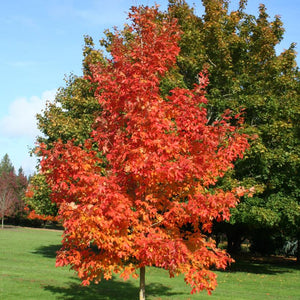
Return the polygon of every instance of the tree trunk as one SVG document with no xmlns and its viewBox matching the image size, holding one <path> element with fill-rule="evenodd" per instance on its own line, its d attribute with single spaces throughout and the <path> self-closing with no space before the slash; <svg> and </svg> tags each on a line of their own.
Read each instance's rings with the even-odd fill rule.
<svg viewBox="0 0 300 300">
<path fill-rule="evenodd" d="M 140 270 L 140 285 L 139 300 L 144 300 L 146 299 L 145 294 L 145 267 L 141 267 Z"/>
<path fill-rule="evenodd" d="M 298 235 L 297 240 L 297 246 L 296 253 L 296 257 L 297 261 L 296 259 L 297 264 L 299 264 L 300 266 L 300 235 Z"/>
<path fill-rule="evenodd" d="M 240 253 L 241 249 L 241 245 L 243 241 L 242 237 L 237 233 L 228 233 L 228 232 L 226 233 L 227 239 L 227 243 L 228 241 L 227 247 L 227 251 L 230 255 L 234 255 Z"/>
</svg>

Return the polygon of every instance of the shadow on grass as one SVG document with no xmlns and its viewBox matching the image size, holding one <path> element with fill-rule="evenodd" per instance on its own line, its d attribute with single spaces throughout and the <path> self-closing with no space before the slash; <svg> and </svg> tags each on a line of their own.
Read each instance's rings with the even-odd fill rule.
<svg viewBox="0 0 300 300">
<path fill-rule="evenodd" d="M 61 248 L 61 244 L 55 244 L 53 245 L 49 245 L 40 247 L 34 250 L 33 253 L 36 254 L 41 255 L 48 258 L 55 258 L 56 256 L 56 252 Z"/>
<path fill-rule="evenodd" d="M 280 260 L 276 260 L 268 258 L 254 259 L 248 258 L 242 257 L 244 258 L 236 258 L 236 262 L 230 265 L 225 272 L 242 272 L 258 274 L 279 274 L 284 273 L 291 272 L 291 269 L 300 270 L 300 265 L 294 261 L 290 261 L 282 259 Z M 55 244 L 53 245 L 49 245 L 40 247 L 36 249 L 33 253 L 49 258 L 56 258 L 56 252 L 61 248 L 61 244 Z"/>
<path fill-rule="evenodd" d="M 275 261 L 273 262 L 261 260 L 237 259 L 236 262 L 231 265 L 225 272 L 227 271 L 232 272 L 241 272 L 257 274 L 267 274 L 272 275 L 292 272 L 294 270 L 299 270 L 300 268 L 295 262 L 281 261 Z"/>
<path fill-rule="evenodd" d="M 91 299 L 100 300 L 125 300 L 138 299 L 138 282 L 134 283 L 130 281 L 125 282 L 114 279 L 108 281 L 104 280 L 97 285 L 93 284 L 87 287 L 81 286 L 79 280 L 76 282 L 70 282 L 64 287 L 48 285 L 43 288 L 48 291 L 49 291 L 55 295 L 55 299 L 72 299 L 87 300 Z M 273 275 L 293 272 L 295 270 L 300 270 L 300 267 L 295 262 L 287 261 L 271 261 L 264 259 L 239 258 L 224 272 L 237 273 L 245 273 L 260 274 Z M 149 283 L 146 287 L 146 293 L 148 296 L 157 297 L 163 296 L 171 299 L 184 293 L 173 292 L 175 291 L 171 288 L 160 283 Z M 55 245 L 50 245 L 37 248 L 33 253 L 49 258 L 56 258 L 56 253 L 61 247 L 60 243 Z"/>
<path fill-rule="evenodd" d="M 46 290 L 49 291 L 55 295 L 55 299 L 71 299 L 88 300 L 92 299 L 99 300 L 127 300 L 138 299 L 139 290 L 138 289 L 138 279 L 135 284 L 129 281 L 125 282 L 121 280 L 112 279 L 110 280 L 104 280 L 97 284 L 92 284 L 89 286 L 84 286 L 80 285 L 80 281 L 76 282 L 71 282 L 63 287 L 49 285 L 42 287 Z M 156 297 L 163 296 L 170 297 L 170 299 L 175 296 L 183 294 L 179 292 L 172 292 L 172 288 L 166 286 L 159 283 L 149 283 L 146 287 L 146 295 Z M 56 252 L 61 248 L 61 244 L 53 245 L 43 246 L 35 249 L 33 253 L 39 255 L 49 258 L 56 258 Z"/>
<path fill-rule="evenodd" d="M 127 300 L 138 299 L 139 292 L 138 287 L 131 282 L 127 281 L 125 282 L 112 279 L 108 281 L 104 280 L 97 285 L 92 283 L 90 286 L 85 287 L 75 283 L 70 283 L 68 287 L 46 286 L 45 285 L 44 289 L 51 292 L 55 295 L 55 299 L 82 300 Z M 146 285 L 146 296 L 150 296 L 155 297 L 163 296 L 170 297 L 170 299 L 184 293 L 172 292 L 171 288 L 158 283 L 153 283 Z"/>
</svg>

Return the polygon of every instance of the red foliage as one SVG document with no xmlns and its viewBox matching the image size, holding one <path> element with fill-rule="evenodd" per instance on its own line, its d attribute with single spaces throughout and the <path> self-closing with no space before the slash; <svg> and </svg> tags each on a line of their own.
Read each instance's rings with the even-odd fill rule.
<svg viewBox="0 0 300 300">
<path fill-rule="evenodd" d="M 32 220 L 36 219 L 44 221 L 51 221 L 53 222 L 58 221 L 58 217 L 54 216 L 46 215 L 42 214 L 38 214 L 33 210 L 31 211 L 30 211 L 27 217 L 28 219 Z"/>
<path fill-rule="evenodd" d="M 32 198 L 34 195 L 34 190 L 32 185 L 30 183 L 27 188 L 25 193 L 25 197 L 30 198 Z"/>
<path fill-rule="evenodd" d="M 171 276 L 181 273 L 185 273 L 185 281 L 192 286 L 192 293 L 205 289 L 209 292 L 216 286 L 216 275 L 209 270 L 212 266 L 223 269 L 231 259 L 224 251 L 216 248 L 214 241 L 205 235 L 210 232 L 213 220 L 227 220 L 230 214 L 228 210 L 237 203 L 236 191 L 225 191 L 213 187 L 228 169 L 233 167 L 232 162 L 248 148 L 247 138 L 239 133 L 237 128 L 230 125 L 228 113 L 219 121 L 209 126 L 205 107 L 206 100 L 204 90 L 208 83 L 207 75 L 201 73 L 199 83 L 191 90 L 175 88 L 165 100 L 159 90 L 160 79 L 175 63 L 179 50 L 177 43 L 181 35 L 174 20 L 158 22 L 156 9 L 133 8 L 130 16 L 133 21 L 132 32 L 133 38 L 125 43 L 120 35 L 115 34 L 111 51 L 112 59 L 109 63 L 93 66 L 92 82 L 98 85 L 96 96 L 103 109 L 95 124 L 91 139 L 82 146 L 76 146 L 71 141 L 65 144 L 58 141 L 50 151 L 42 144 L 40 150 L 43 154 L 42 168 L 53 191 L 52 197 L 60 206 L 60 214 L 63 218 L 65 230 L 62 248 L 57 257 L 57 266 L 69 265 L 77 271 L 84 284 L 104 278 L 111 278 L 112 272 L 119 273 L 126 280 L 130 275 L 137 276 L 136 268 L 153 265 L 168 270 Z M 92 150 L 92 142 L 98 144 L 99 150 L 106 158 L 100 159 L 98 153 Z"/>
</svg>

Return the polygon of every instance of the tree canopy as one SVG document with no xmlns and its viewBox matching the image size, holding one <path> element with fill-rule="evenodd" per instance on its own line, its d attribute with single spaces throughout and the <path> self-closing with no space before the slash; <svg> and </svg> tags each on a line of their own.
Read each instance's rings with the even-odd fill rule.
<svg viewBox="0 0 300 300">
<path fill-rule="evenodd" d="M 209 83 L 206 88 L 209 103 L 205 104 L 209 125 L 219 119 L 224 110 L 228 108 L 237 113 L 243 107 L 245 121 L 244 132 L 257 138 L 250 141 L 251 145 L 243 159 L 236 161 L 234 170 L 227 172 L 225 177 L 217 183 L 228 190 L 241 183 L 247 187 L 255 186 L 256 194 L 254 198 L 244 197 L 239 205 L 233 209 L 230 224 L 223 224 L 221 230 L 225 230 L 229 239 L 229 250 L 234 251 L 235 246 L 239 246 L 242 237 L 249 237 L 254 244 L 256 232 L 268 231 L 266 238 L 273 233 L 289 239 L 299 239 L 299 217 L 300 213 L 299 204 L 299 131 L 299 69 L 296 62 L 296 44 L 291 44 L 289 48 L 279 53 L 275 50 L 284 37 L 284 28 L 280 17 L 276 16 L 271 20 L 264 5 L 259 5 L 257 17 L 246 12 L 248 0 L 240 0 L 237 10 L 229 11 L 229 1 L 224 0 L 202 1 L 205 11 L 204 16 L 197 16 L 194 10 L 183 0 L 169 0 L 169 9 L 159 17 L 177 18 L 182 34 L 179 43 L 180 51 L 173 66 L 160 79 L 160 90 L 164 99 L 174 87 L 193 89 L 198 80 L 200 70 L 207 69 L 209 74 Z M 40 128 L 45 137 L 38 139 L 46 143 L 49 149 L 59 138 L 65 142 L 75 138 L 78 144 L 83 143 L 88 138 L 95 120 L 101 113 L 102 108 L 95 96 L 97 85 L 89 80 L 87 76 L 92 76 L 91 66 L 97 62 L 108 63 L 102 51 L 96 49 L 91 37 L 85 37 L 83 68 L 84 77 L 69 76 L 66 87 L 60 89 L 54 104 L 50 104 L 38 118 Z M 111 52 L 115 34 L 107 30 L 107 36 L 101 43 L 107 53 Z M 129 44 L 133 36 L 126 26 L 122 32 L 124 44 Z"/>
<path fill-rule="evenodd" d="M 111 278 L 112 272 L 119 273 L 125 279 L 132 275 L 136 277 L 136 270 L 153 265 L 168 270 L 171 277 L 184 272 L 186 283 L 190 284 L 193 292 L 205 289 L 210 292 L 216 285 L 215 275 L 211 272 L 210 267 L 225 268 L 230 259 L 224 251 L 216 248 L 214 241 L 207 236 L 214 220 L 221 221 L 229 218 L 229 209 L 235 205 L 239 196 L 244 193 L 244 188 L 224 189 L 214 187 L 216 183 L 233 165 L 233 161 L 242 156 L 248 145 L 247 136 L 239 132 L 239 126 L 242 121 L 238 115 L 232 117 L 226 111 L 220 119 L 208 124 L 205 93 L 209 78 L 202 72 L 192 90 L 176 87 L 166 95 L 160 91 L 160 84 L 167 71 L 174 67 L 180 50 L 177 44 L 180 38 L 180 32 L 175 19 L 160 16 L 157 8 L 133 7 L 129 16 L 133 23 L 122 32 L 117 31 L 110 35 L 110 58 L 90 65 L 90 71 L 84 78 L 94 87 L 95 97 L 101 107 L 93 124 L 93 131 L 83 144 L 74 140 L 54 142 L 51 146 L 41 142 L 40 149 L 42 170 L 52 191 L 52 199 L 59 204 L 59 211 L 64 220 L 64 231 L 63 246 L 57 256 L 57 265 L 71 265 L 85 284 L 105 278 Z M 231 119 L 237 126 L 231 125 Z"/>
<path fill-rule="evenodd" d="M 251 146 L 244 159 L 237 162 L 234 171 L 223 180 L 224 185 L 235 185 L 235 179 L 247 186 L 256 186 L 256 197 L 249 199 L 245 198 L 232 212 L 231 222 L 244 235 L 253 235 L 253 232 L 243 232 L 243 228 L 249 230 L 260 228 L 274 228 L 278 233 L 278 229 L 286 235 L 292 230 L 295 234 L 299 225 L 300 202 L 299 197 L 299 183 L 300 148 L 299 144 L 300 120 L 299 115 L 300 111 L 299 90 L 300 92 L 299 69 L 296 62 L 295 44 L 291 44 L 289 48 L 278 54 L 275 48 L 283 38 L 284 30 L 282 22 L 278 15 L 271 21 L 264 4 L 259 5 L 259 13 L 257 17 L 246 13 L 247 0 L 239 1 L 239 6 L 237 10 L 229 11 L 229 1 L 224 0 L 202 1 L 205 11 L 202 17 L 196 15 L 193 9 L 183 0 L 170 0 L 168 15 L 177 18 L 183 32 L 182 38 L 180 42 L 181 51 L 177 60 L 178 71 L 187 87 L 191 87 L 195 83 L 197 73 L 206 66 L 210 74 L 210 83 L 207 88 L 208 110 L 209 119 L 213 121 L 227 108 L 237 112 L 242 107 L 245 113 L 245 132 L 258 137 L 251 141 Z M 228 233 L 234 232 L 233 228 L 229 227 Z M 289 207 L 296 207 L 292 212 Z"/>
</svg>

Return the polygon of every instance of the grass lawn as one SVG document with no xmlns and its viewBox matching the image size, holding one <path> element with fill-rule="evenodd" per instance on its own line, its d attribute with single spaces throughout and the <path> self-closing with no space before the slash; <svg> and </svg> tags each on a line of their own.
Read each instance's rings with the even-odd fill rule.
<svg viewBox="0 0 300 300">
<path fill-rule="evenodd" d="M 88 287 L 82 287 L 73 272 L 65 268 L 55 268 L 55 252 L 59 247 L 61 236 L 61 231 L 12 227 L 0 231 L 0 299 L 10 300 L 21 299 L 41 300 L 54 299 L 69 299 L 88 300 L 92 299 L 129 300 L 138 299 L 138 280 L 130 280 L 125 282 L 116 278 L 110 281 L 104 281 L 97 285 L 92 285 Z M 155 268 L 148 268 L 146 272 L 146 289 L 147 299 L 157 300 L 162 299 L 210 299 L 231 300 L 274 299 L 300 299 L 300 268 L 291 264 L 254 262 L 245 261 L 233 264 L 229 272 L 217 272 L 219 285 L 211 297 L 205 292 L 191 296 L 182 276 L 170 279 L 165 271 Z"/>
</svg>

